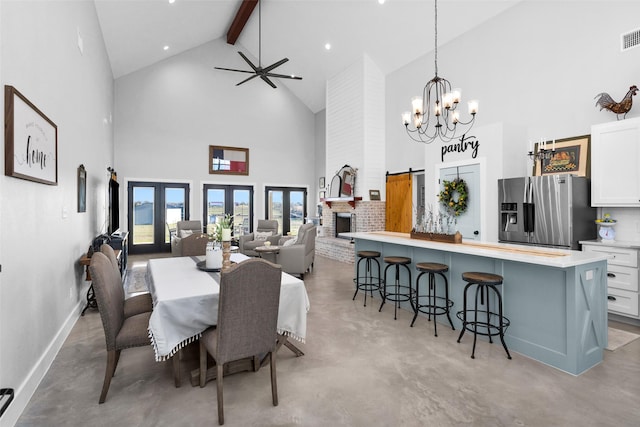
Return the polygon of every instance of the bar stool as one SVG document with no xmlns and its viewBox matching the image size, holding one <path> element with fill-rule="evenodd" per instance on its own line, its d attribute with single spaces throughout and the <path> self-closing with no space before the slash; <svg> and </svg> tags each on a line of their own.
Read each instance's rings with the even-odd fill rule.
<svg viewBox="0 0 640 427">
<path fill-rule="evenodd" d="M 453 301 L 449 299 L 448 286 L 448 281 L 444 273 L 449 270 L 448 265 L 437 263 L 432 263 L 425 262 L 416 264 L 416 269 L 421 272 L 416 279 L 415 302 L 415 313 L 411 325 L 412 328 L 419 312 L 427 314 L 430 322 L 432 314 L 434 318 L 434 330 L 436 338 L 437 336 L 437 325 L 436 316 L 442 315 L 446 315 L 453 331 L 455 328 L 450 317 L 450 309 L 453 305 Z M 436 274 L 440 276 L 444 281 L 444 297 L 437 297 Z M 428 275 L 428 289 L 427 294 L 420 294 L 420 278 L 426 274 Z M 420 304 L 420 297 L 427 297 L 427 304 Z"/>
<path fill-rule="evenodd" d="M 381 254 L 377 251 L 358 251 L 357 254 L 358 260 L 356 268 L 356 278 L 353 279 L 356 286 L 356 289 L 352 299 L 354 301 L 359 291 L 360 290 L 364 291 L 364 307 L 366 307 L 367 297 L 367 293 L 368 291 L 373 299 L 373 291 L 379 291 L 382 298 L 381 283 L 381 273 L 380 264 L 378 260 Z M 365 271 L 363 276 L 360 275 L 360 263 L 365 260 Z M 373 277 L 373 261 L 377 266 L 377 276 Z"/>
<path fill-rule="evenodd" d="M 379 309 L 380 312 L 387 299 L 394 302 L 394 320 L 397 319 L 397 309 L 402 301 L 409 301 L 415 313 L 414 296 L 414 291 L 411 284 L 411 271 L 408 266 L 412 261 L 411 258 L 398 256 L 389 256 L 382 259 L 387 265 L 384 271 L 384 277 L 382 297 L 382 302 Z M 387 272 L 391 267 L 395 267 L 395 279 L 393 289 L 389 292 L 388 287 Z M 409 278 L 408 284 L 400 284 L 400 266 L 403 266 L 407 271 Z"/>
<path fill-rule="evenodd" d="M 508 358 L 512 359 L 504 340 L 504 334 L 510 323 L 509 319 L 503 316 L 501 293 L 495 288 L 503 283 L 503 277 L 499 275 L 495 274 L 479 272 L 466 272 L 462 274 L 462 279 L 468 283 L 464 288 L 463 305 L 463 310 L 457 312 L 457 316 L 463 323 L 461 332 L 457 341 L 459 343 L 466 330 L 474 333 L 474 338 L 471 358 L 474 359 L 477 335 L 481 335 L 488 336 L 490 343 L 493 343 L 492 336 L 500 335 L 499 336 Z M 476 285 L 475 300 L 474 309 L 467 309 L 467 293 L 472 285 Z M 491 312 L 490 306 L 489 289 L 497 296 L 498 304 L 498 313 Z M 485 310 L 478 310 L 478 300 L 480 296 L 480 305 L 485 305 Z M 469 319 L 470 313 L 474 318 Z M 497 319 L 498 324 L 494 323 Z"/>
</svg>

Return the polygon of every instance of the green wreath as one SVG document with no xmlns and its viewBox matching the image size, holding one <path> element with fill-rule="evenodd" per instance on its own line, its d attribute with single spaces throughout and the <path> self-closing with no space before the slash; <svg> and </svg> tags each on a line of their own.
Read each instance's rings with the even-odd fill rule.
<svg viewBox="0 0 640 427">
<path fill-rule="evenodd" d="M 444 188 L 438 195 L 439 200 L 444 207 L 451 213 L 456 216 L 458 216 L 465 212 L 467 208 L 468 190 L 467 186 L 464 180 L 460 178 L 457 178 L 452 181 L 443 181 Z M 455 193 L 459 194 L 457 200 L 453 198 Z"/>
</svg>

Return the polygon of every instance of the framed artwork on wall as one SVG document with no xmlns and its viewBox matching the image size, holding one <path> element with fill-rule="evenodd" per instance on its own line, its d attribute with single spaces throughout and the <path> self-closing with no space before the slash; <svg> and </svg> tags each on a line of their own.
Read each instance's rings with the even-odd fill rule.
<svg viewBox="0 0 640 427">
<path fill-rule="evenodd" d="M 5 175 L 50 185 L 57 185 L 58 178 L 57 163 L 57 125 L 52 121 L 14 87 L 5 84 Z"/>
<path fill-rule="evenodd" d="M 549 151 L 555 146 L 555 150 L 548 158 L 538 159 L 535 161 L 533 175 L 538 176 L 552 174 L 572 174 L 585 177 L 590 177 L 590 135 L 582 136 L 558 140 L 545 142 L 546 150 Z M 540 149 L 540 144 L 536 142 L 534 153 L 538 153 Z"/>
<path fill-rule="evenodd" d="M 77 210 L 79 213 L 86 212 L 86 170 L 83 164 L 78 167 L 77 176 Z"/>
<path fill-rule="evenodd" d="M 380 199 L 380 191 L 378 190 L 369 190 L 370 200 L 373 201 L 379 201 Z"/>
<path fill-rule="evenodd" d="M 209 145 L 209 174 L 249 175 L 249 148 L 242 148 L 223 146 L 217 146 Z"/>
<path fill-rule="evenodd" d="M 324 189 L 325 187 L 325 177 L 320 177 L 319 182 L 319 187 L 320 189 Z"/>
</svg>

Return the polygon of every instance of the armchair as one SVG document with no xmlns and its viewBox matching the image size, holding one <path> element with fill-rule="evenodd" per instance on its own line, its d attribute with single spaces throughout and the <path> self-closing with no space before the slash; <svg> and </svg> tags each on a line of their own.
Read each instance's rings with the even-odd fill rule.
<svg viewBox="0 0 640 427">
<path fill-rule="evenodd" d="M 256 256 L 259 254 L 255 251 L 255 247 L 264 246 L 265 240 L 255 240 L 256 232 L 260 233 L 271 232 L 271 235 L 267 237 L 266 241 L 270 241 L 272 245 L 277 245 L 282 235 L 278 233 L 278 222 L 275 220 L 259 220 L 255 232 L 240 236 L 238 243 L 240 253 L 249 256 Z"/>
<path fill-rule="evenodd" d="M 172 256 L 182 256 L 182 239 L 192 234 L 197 234 L 202 233 L 202 225 L 200 220 L 191 220 L 187 221 L 178 221 L 176 227 L 176 234 L 171 239 L 171 250 Z"/>
<path fill-rule="evenodd" d="M 317 227 L 312 223 L 304 224 L 299 228 L 297 238 L 295 243 L 287 246 L 281 245 L 279 252 L 275 261 L 282 266 L 282 271 L 292 274 L 298 275 L 303 279 L 305 273 L 313 267 L 315 252 L 315 241 L 317 233 Z"/>
</svg>

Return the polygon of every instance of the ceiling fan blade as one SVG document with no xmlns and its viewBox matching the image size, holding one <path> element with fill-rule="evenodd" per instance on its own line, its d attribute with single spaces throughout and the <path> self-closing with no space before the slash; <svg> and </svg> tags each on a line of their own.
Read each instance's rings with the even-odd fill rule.
<svg viewBox="0 0 640 427">
<path fill-rule="evenodd" d="M 222 70 L 237 72 L 247 73 L 254 74 L 255 72 L 253 71 L 243 70 L 227 68 L 218 67 L 214 67 L 215 69 Z"/>
<path fill-rule="evenodd" d="M 302 77 L 298 76 L 286 75 L 283 74 L 267 73 L 266 76 L 271 77 L 280 78 L 293 79 L 298 80 L 302 80 Z"/>
<path fill-rule="evenodd" d="M 249 64 L 254 71 L 258 71 L 258 67 L 255 66 L 242 52 L 238 51 L 239 55 Z"/>
<path fill-rule="evenodd" d="M 276 68 L 285 63 L 290 59 L 287 58 L 283 58 L 283 59 L 269 66 L 264 68 L 263 71 L 268 72 Z"/>
<path fill-rule="evenodd" d="M 273 88 L 277 88 L 275 84 L 265 75 L 260 75 L 260 78 L 268 84 Z"/>
<path fill-rule="evenodd" d="M 236 86 L 238 86 L 249 81 L 258 76 L 257 74 L 253 74 L 253 75 L 242 81 L 236 84 Z"/>
</svg>

